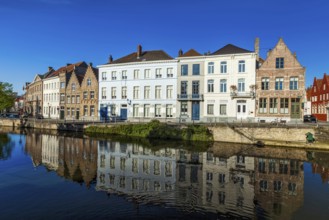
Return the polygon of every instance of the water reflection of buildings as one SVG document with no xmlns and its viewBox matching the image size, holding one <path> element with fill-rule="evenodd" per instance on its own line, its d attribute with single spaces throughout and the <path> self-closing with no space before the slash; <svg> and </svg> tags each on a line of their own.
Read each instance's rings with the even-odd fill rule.
<svg viewBox="0 0 329 220">
<path fill-rule="evenodd" d="M 156 199 L 160 199 L 158 193 L 172 191 L 175 183 L 175 169 L 176 165 L 175 154 L 175 150 L 168 148 L 154 151 L 148 148 L 143 147 L 137 144 L 130 144 L 108 141 L 99 141 L 98 158 L 97 189 L 100 190 L 113 191 L 119 193 L 123 193 L 131 195 L 141 195 L 145 194 L 150 195 L 154 195 Z M 152 199 L 152 196 L 148 196 L 148 199 Z"/>
<path fill-rule="evenodd" d="M 82 138 L 49 134 L 40 134 L 36 132 L 26 134 L 26 144 L 25 149 L 31 156 L 34 166 L 44 165 L 47 169 L 56 171 L 61 176 L 80 183 L 84 182 L 88 186 L 96 178 L 97 160 L 97 141 L 87 138 Z"/>
<path fill-rule="evenodd" d="M 171 148 L 156 150 L 152 150 L 136 144 L 129 144 L 107 141 L 99 141 L 98 153 L 97 189 L 136 197 L 149 202 L 162 202 L 168 205 L 174 205 L 181 209 L 191 211 L 198 209 L 206 210 L 227 217 L 238 217 L 253 218 L 258 215 L 272 218 L 289 219 L 292 215 L 303 203 L 303 190 L 304 180 L 303 161 L 306 161 L 306 151 L 291 150 L 290 155 L 286 150 L 278 148 L 274 149 L 268 148 L 261 149 L 241 146 L 227 146 L 213 147 L 209 152 L 192 152 L 185 149 L 175 149 Z"/>
</svg>

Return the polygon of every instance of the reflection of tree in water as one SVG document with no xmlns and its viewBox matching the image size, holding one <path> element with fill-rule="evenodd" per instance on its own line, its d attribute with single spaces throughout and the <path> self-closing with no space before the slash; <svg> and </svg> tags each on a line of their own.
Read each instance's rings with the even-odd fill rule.
<svg viewBox="0 0 329 220">
<path fill-rule="evenodd" d="M 5 160 L 11 157 L 11 154 L 14 148 L 14 143 L 12 142 L 11 141 L 10 137 L 6 134 L 0 134 L 0 160 Z"/>
</svg>

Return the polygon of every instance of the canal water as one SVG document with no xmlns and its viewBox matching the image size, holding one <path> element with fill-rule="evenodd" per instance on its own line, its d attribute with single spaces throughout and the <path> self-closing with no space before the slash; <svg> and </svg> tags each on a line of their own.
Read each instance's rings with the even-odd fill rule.
<svg viewBox="0 0 329 220">
<path fill-rule="evenodd" d="M 242 145 L 217 143 L 210 146 L 172 142 L 153 143 L 146 140 L 131 141 L 89 137 L 77 134 L 40 133 L 33 130 L 21 133 L 0 133 L 0 219 L 329 219 L 329 152 L 325 152 L 280 148 L 259 148 Z"/>
</svg>

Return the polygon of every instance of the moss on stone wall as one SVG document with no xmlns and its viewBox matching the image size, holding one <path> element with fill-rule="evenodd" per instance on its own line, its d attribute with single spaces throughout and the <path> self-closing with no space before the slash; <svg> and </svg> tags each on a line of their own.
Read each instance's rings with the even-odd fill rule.
<svg viewBox="0 0 329 220">
<path fill-rule="evenodd" d="M 95 133 L 117 135 L 135 137 L 149 138 L 154 139 L 169 139 L 174 140 L 197 141 L 213 141 L 213 137 L 211 133 L 207 127 L 202 125 L 189 125 L 186 127 L 182 128 L 176 125 L 170 125 L 163 123 L 161 123 L 157 120 L 152 120 L 151 122 L 144 124 L 127 124 L 115 125 L 108 127 L 91 126 L 86 128 L 85 132 L 90 134 L 91 133 Z"/>
</svg>

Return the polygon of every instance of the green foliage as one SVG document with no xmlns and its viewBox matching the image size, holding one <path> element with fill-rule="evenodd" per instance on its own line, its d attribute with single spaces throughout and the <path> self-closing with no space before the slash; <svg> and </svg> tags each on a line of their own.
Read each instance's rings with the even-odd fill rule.
<svg viewBox="0 0 329 220">
<path fill-rule="evenodd" d="M 13 106 L 15 98 L 13 94 L 13 89 L 12 84 L 7 83 L 3 82 L 0 82 L 0 111 L 3 110 L 7 109 Z"/>
<path fill-rule="evenodd" d="M 14 145 L 10 138 L 7 134 L 0 134 L 0 160 L 5 160 L 9 158 L 10 158 L 12 151 L 14 147 Z"/>
<path fill-rule="evenodd" d="M 198 141 L 213 141 L 213 137 L 208 128 L 202 125 L 190 125 L 186 128 L 181 128 L 176 125 L 168 125 L 164 123 L 161 123 L 157 120 L 152 120 L 151 122 L 144 124 L 127 124 L 115 125 L 108 127 L 104 127 L 92 126 L 87 128 L 86 132 L 90 134 L 93 133 L 97 133 L 113 135 L 119 135 L 129 137 L 135 137 L 155 139 L 172 140 Z"/>
</svg>

